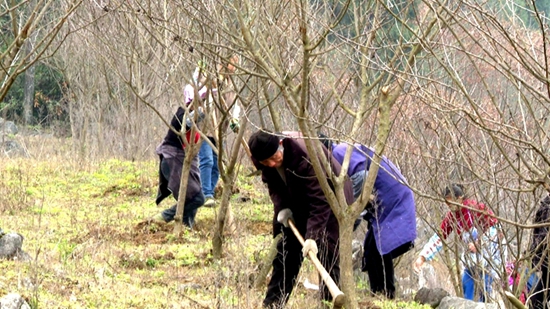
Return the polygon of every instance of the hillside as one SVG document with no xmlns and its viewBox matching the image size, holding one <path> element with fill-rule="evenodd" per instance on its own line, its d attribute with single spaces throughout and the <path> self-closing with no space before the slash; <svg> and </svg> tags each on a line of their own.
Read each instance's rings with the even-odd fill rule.
<svg viewBox="0 0 550 309">
<path fill-rule="evenodd" d="M 200 208 L 195 228 L 179 238 L 172 234 L 173 224 L 160 225 L 139 223 L 172 204 L 173 199 L 167 199 L 158 208 L 154 203 L 157 187 L 157 161 L 130 162 L 113 159 L 95 163 L 71 160 L 66 157 L 50 157 L 46 159 L 3 159 L 0 165 L 0 227 L 7 232 L 17 232 L 26 237 L 22 247 L 33 259 L 29 262 L 0 260 L 0 296 L 11 292 L 22 294 L 33 308 L 259 308 L 266 288 L 255 289 L 251 286 L 261 261 L 271 243 L 271 206 L 258 177 L 240 177 L 236 187 L 240 189 L 232 198 L 236 231 L 227 235 L 223 261 L 213 261 L 210 252 L 210 242 L 217 208 Z M 300 283 L 290 299 L 288 308 L 314 308 L 317 303 L 316 291 L 307 290 Z M 305 262 L 299 281 L 307 278 L 311 282 L 318 280 L 312 265 Z M 376 302 L 383 308 L 416 306 L 408 303 Z M 358 291 L 365 291 L 366 283 L 358 278 Z"/>
</svg>

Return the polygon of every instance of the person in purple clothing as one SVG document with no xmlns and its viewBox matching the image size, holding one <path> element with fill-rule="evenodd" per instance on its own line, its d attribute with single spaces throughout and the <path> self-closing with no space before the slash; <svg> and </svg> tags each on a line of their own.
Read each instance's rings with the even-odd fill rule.
<svg viewBox="0 0 550 309">
<path fill-rule="evenodd" d="M 374 199 L 370 201 L 362 214 L 362 218 L 368 222 L 368 230 L 364 240 L 364 253 L 362 263 L 362 270 L 368 273 L 371 291 L 375 293 L 381 293 L 391 299 L 395 298 L 394 266 L 393 260 L 413 248 L 416 235 L 416 215 L 414 195 L 412 191 L 408 186 L 405 178 L 394 164 L 387 157 L 382 157 L 379 169 L 372 192 Z M 372 159 L 374 155 L 374 150 L 360 144 L 354 144 L 347 175 L 351 178 L 355 200 L 364 192 L 362 192 L 363 184 L 369 171 Z M 328 145 L 332 151 L 333 157 L 342 165 L 346 151 L 350 145 L 344 143 Z"/>
</svg>

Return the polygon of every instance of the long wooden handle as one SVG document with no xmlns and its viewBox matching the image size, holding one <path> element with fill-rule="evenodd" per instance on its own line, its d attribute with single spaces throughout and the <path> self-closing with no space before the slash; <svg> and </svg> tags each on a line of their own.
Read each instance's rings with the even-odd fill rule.
<svg viewBox="0 0 550 309">
<path fill-rule="evenodd" d="M 245 137 L 241 138 L 241 143 L 246 152 L 248 156 L 249 157 L 251 158 L 252 157 L 251 152 L 247 143 L 244 138 Z"/>
<path fill-rule="evenodd" d="M 339 288 L 326 270 L 320 262 L 315 253 L 309 250 L 308 255 L 310 259 L 315 266 L 321 277 L 323 281 L 326 285 L 330 292 L 333 299 L 333 307 L 338 308 L 342 307 L 344 303 L 345 295 Z M 288 223 L 290 227 L 299 241 L 303 246 L 305 242 L 302 236 L 291 219 L 288 219 Z"/>
</svg>

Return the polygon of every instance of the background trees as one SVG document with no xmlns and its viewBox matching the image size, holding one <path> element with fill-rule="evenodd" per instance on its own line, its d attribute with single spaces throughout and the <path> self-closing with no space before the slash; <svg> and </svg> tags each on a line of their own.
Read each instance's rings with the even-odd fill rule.
<svg viewBox="0 0 550 309">
<path fill-rule="evenodd" d="M 57 2 L 51 1 L 39 0 L 35 1 L 5 1 L 0 7 L 0 47 L 2 51 L 0 58 L 2 68 L 0 78 L 0 98 L 3 102 L 1 107 L 3 114 L 15 119 L 21 117 L 24 123 L 31 124 L 34 117 L 40 121 L 50 121 L 59 114 L 58 108 L 60 103 L 62 81 L 59 75 L 51 71 L 41 62 L 51 57 L 64 41 L 64 36 L 58 36 L 68 18 L 79 6 L 82 1 L 65 1 L 64 6 L 56 7 Z M 34 79 L 38 73 L 38 82 Z M 49 120 L 44 114 L 50 114 Z M 24 76 L 20 76 L 23 72 L 27 72 Z M 34 65 L 38 64 L 38 71 Z M 33 116 L 33 105 L 35 108 Z"/>
<path fill-rule="evenodd" d="M 549 105 L 547 8 L 542 1 L 527 2 L 473 1 L 362 1 L 342 0 L 320 1 L 160 1 L 137 1 L 86 2 L 68 18 L 54 49 L 56 55 L 45 64 L 61 73 L 59 86 L 49 88 L 62 90 L 65 109 L 77 153 L 89 158 L 115 155 L 133 159 L 150 158 L 156 145 L 167 130 L 166 121 L 182 101 L 184 84 L 191 82 L 191 74 L 199 60 L 205 61 L 209 76 L 217 76 L 217 67 L 236 53 L 239 57 L 236 73 L 230 77 L 237 89 L 237 101 L 245 107 L 248 133 L 262 127 L 278 130 L 300 130 L 311 141 L 322 131 L 337 140 L 369 144 L 399 165 L 417 196 L 420 234 L 418 245 L 435 228 L 445 211 L 440 192 L 444 184 L 455 182 L 465 184 L 468 194 L 486 203 L 502 221 L 511 259 L 518 259 L 527 242 L 526 218 L 532 218 L 534 205 L 544 192 L 539 185 L 549 181 L 550 160 L 548 152 Z M 367 201 L 360 201 L 350 209 L 344 206 L 342 196 L 328 194 L 341 222 L 351 222 Z M 25 66 L 19 62 L 17 44 L 6 44 L 5 72 L 22 72 Z M 229 149 L 240 138 L 221 130 Z M 345 293 L 352 295 L 351 270 L 348 266 L 347 279 Z M 343 264 L 349 266 L 350 247 L 343 245 Z M 9 73 L 4 79 L 7 86 L 14 83 L 16 74 Z M 310 141 L 307 146 L 312 153 L 319 153 L 320 147 Z M 63 1 L 63 9 L 69 13 L 76 3 Z M 325 163 L 320 156 L 313 162 L 319 171 Z M 342 224 L 342 235 L 351 235 L 350 225 Z M 13 91 L 4 102 L 14 102 L 18 92 Z M 456 263 L 448 262 L 451 273 L 456 273 Z M 4 29 L 16 19 L 5 17 Z M 221 109 L 220 98 L 214 98 L 214 106 Z M 15 116 L 22 108 L 13 107 L 9 109 Z M 366 190 L 372 188 L 372 179 L 365 184 Z M 503 265 L 493 265 L 503 274 Z M 11 31 L 22 36 L 23 31 Z"/>
</svg>

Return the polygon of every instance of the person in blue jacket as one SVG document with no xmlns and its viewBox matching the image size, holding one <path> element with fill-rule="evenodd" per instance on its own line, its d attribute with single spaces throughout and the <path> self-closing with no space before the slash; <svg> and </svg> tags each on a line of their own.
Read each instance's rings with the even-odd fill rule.
<svg viewBox="0 0 550 309">
<path fill-rule="evenodd" d="M 391 299 L 395 298 L 394 266 L 393 260 L 413 248 L 416 235 L 416 215 L 414 195 L 412 191 L 408 186 L 405 178 L 394 164 L 387 157 L 382 157 L 372 193 L 374 197 L 367 205 L 362 217 L 368 222 L 368 230 L 364 240 L 364 253 L 362 263 L 362 270 L 368 273 L 371 291 L 376 294 L 381 293 Z M 338 144 L 329 144 L 333 157 L 342 165 L 346 151 L 349 146 L 354 148 L 350 159 L 348 175 L 351 178 L 355 200 L 361 195 L 364 182 L 368 174 L 374 154 L 374 150 L 361 144 L 353 144 L 342 143 Z"/>
</svg>

